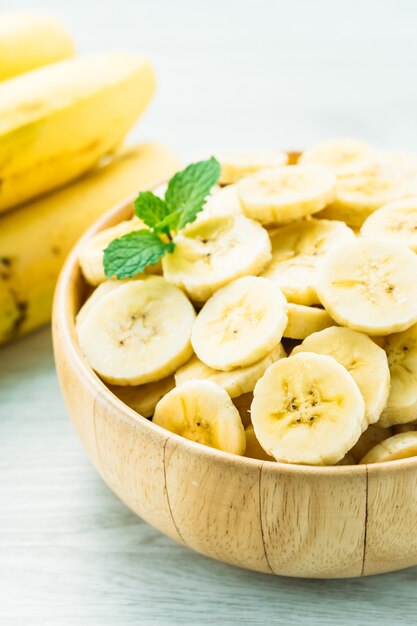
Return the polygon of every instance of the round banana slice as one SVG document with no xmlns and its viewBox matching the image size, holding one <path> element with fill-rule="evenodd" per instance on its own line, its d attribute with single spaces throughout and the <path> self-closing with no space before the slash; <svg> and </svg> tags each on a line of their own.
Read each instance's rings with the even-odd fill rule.
<svg viewBox="0 0 417 626">
<path fill-rule="evenodd" d="M 176 384 L 179 385 L 190 380 L 210 380 L 226 390 L 231 398 L 235 398 L 243 394 L 253 391 L 256 383 L 270 365 L 286 355 L 282 344 L 278 344 L 273 350 L 260 360 L 246 367 L 242 367 L 227 371 L 215 370 L 203 363 L 195 354 L 187 363 L 177 370 L 175 377 Z"/>
<path fill-rule="evenodd" d="M 216 292 L 200 311 L 193 326 L 191 340 L 195 352 L 199 359 L 213 369 L 228 371 L 236 368 L 249 366 L 266 357 L 279 343 L 287 323 L 287 303 L 282 293 L 276 285 L 264 278 L 248 276 L 236 280 Z"/>
<path fill-rule="evenodd" d="M 361 459 L 360 464 L 385 462 L 408 458 L 417 456 L 417 432 L 407 432 L 395 435 L 387 439 L 374 447 Z"/>
<path fill-rule="evenodd" d="M 364 401 L 357 385 L 346 369 L 331 357 L 307 352 L 295 355 L 271 365 L 255 387 L 254 398 L 251 408 L 251 416 L 256 435 L 263 449 L 278 461 L 312 465 L 333 465 L 340 461 L 357 441 L 366 426 Z"/>
<path fill-rule="evenodd" d="M 297 340 L 302 340 L 312 334 L 334 325 L 335 323 L 325 310 L 319 307 L 300 305 L 301 304 L 288 303 L 287 315 L 288 319 L 287 325 L 284 331 L 284 337 Z"/>
<path fill-rule="evenodd" d="M 239 192 L 244 214 L 264 224 L 285 224 L 320 211 L 334 200 L 336 179 L 333 173 L 327 168 L 317 165 L 294 165 L 268 170 L 264 170 L 242 180 L 239 184 Z"/>
<path fill-rule="evenodd" d="M 251 393 L 246 393 L 239 396 L 233 399 L 233 404 L 237 409 L 240 415 L 242 423 L 245 428 L 251 424 L 250 408 L 253 400 L 253 393 L 249 392 Z"/>
<path fill-rule="evenodd" d="M 334 326 L 311 335 L 293 350 L 292 354 L 297 354 L 301 352 L 312 352 L 331 356 L 347 369 L 357 384 L 363 396 L 365 403 L 365 416 L 368 423 L 372 424 L 378 421 L 387 402 L 390 386 L 390 373 L 386 354 L 383 349 L 374 343 L 368 336 L 348 328 Z"/>
<path fill-rule="evenodd" d="M 341 325 L 373 335 L 383 336 L 406 329 L 417 321 L 417 256 L 407 248 L 396 243 L 374 239 L 358 239 L 340 242 L 339 246 L 330 251 L 323 262 L 316 286 L 320 300 L 333 319 Z"/>
<path fill-rule="evenodd" d="M 271 245 L 267 231 L 254 221 L 240 215 L 233 217 L 228 216 L 207 219 L 189 227 L 175 237 L 176 246 L 174 252 L 165 256 L 162 262 L 164 275 L 168 281 L 183 289 L 195 302 L 204 302 L 218 289 L 236 278 L 250 274 L 259 274 L 271 259 Z"/>
<path fill-rule="evenodd" d="M 189 381 L 167 393 L 157 404 L 153 419 L 154 423 L 181 436 L 201 444 L 238 455 L 243 455 L 245 451 L 246 441 L 244 429 L 238 412 L 227 393 L 221 388 L 211 381 Z"/>
<path fill-rule="evenodd" d="M 277 151 L 271 151 L 267 152 L 244 152 L 223 154 L 216 156 L 221 165 L 221 173 L 219 183 L 225 185 L 236 182 L 245 177 L 258 171 L 270 168 L 285 166 L 288 161 L 288 157 L 285 152 Z"/>
<path fill-rule="evenodd" d="M 370 173 L 338 179 L 336 187 L 334 202 L 320 213 L 319 217 L 341 220 L 353 228 L 359 228 L 368 217 L 375 211 L 390 202 L 410 196 L 410 187 L 404 179 L 377 168 Z"/>
<path fill-rule="evenodd" d="M 89 297 L 85 302 L 81 308 L 76 316 L 76 326 L 79 327 L 87 317 L 89 313 L 93 310 L 96 303 L 109 293 L 115 289 L 126 283 L 126 281 L 111 280 L 102 283 L 97 287 L 94 290 Z"/>
<path fill-rule="evenodd" d="M 91 366 L 103 380 L 118 385 L 139 385 L 159 380 L 169 375 L 190 358 L 192 351 L 190 340 L 192 326 L 195 319 L 195 312 L 191 304 L 181 291 L 160 277 L 145 277 L 138 280 L 127 282 L 97 301 L 83 322 L 77 328 L 80 346 Z"/>
<path fill-rule="evenodd" d="M 393 435 L 393 431 L 389 428 L 380 428 L 376 426 L 370 425 L 362 434 L 358 441 L 349 452 L 349 455 L 354 458 L 355 463 L 359 463 L 360 461 L 372 448 Z"/>
<path fill-rule="evenodd" d="M 82 248 L 79 255 L 79 262 L 81 270 L 87 282 L 92 285 L 98 285 L 106 280 L 103 265 L 103 252 L 113 240 L 121 237 L 131 232 L 147 228 L 145 224 L 135 216 L 130 220 L 124 221 L 114 226 L 99 232 L 86 242 Z M 159 263 L 146 268 L 145 273 L 155 274 L 161 272 L 161 265 Z"/>
<path fill-rule="evenodd" d="M 379 209 L 367 218 L 363 224 L 360 233 L 363 237 L 373 237 L 391 240 L 408 247 L 415 252 L 417 252 L 417 197 L 408 199 L 400 200 L 391 203 Z"/>
<path fill-rule="evenodd" d="M 245 428 L 246 442 L 246 448 L 245 455 L 246 457 L 260 460 L 271 461 L 275 462 L 275 458 L 267 454 L 260 444 L 256 437 L 253 425 L 250 425 Z"/>
<path fill-rule="evenodd" d="M 317 164 L 325 166 L 332 170 L 337 177 L 341 177 L 364 174 L 373 170 L 377 163 L 377 155 L 374 149 L 369 145 L 361 141 L 354 139 L 336 139 L 321 142 L 303 153 L 299 162 L 303 164 Z"/>
<path fill-rule="evenodd" d="M 383 427 L 401 424 L 407 424 L 417 420 L 417 323 L 413 326 L 405 331 L 386 337 L 382 344 L 387 354 L 391 378 L 390 392 L 386 406 L 377 425 Z"/>
<path fill-rule="evenodd" d="M 108 385 L 109 389 L 123 402 L 142 416 L 148 418 L 153 415 L 157 404 L 161 398 L 175 387 L 175 381 L 172 375 L 164 379 L 143 385 L 137 386 L 124 386 Z"/>
<path fill-rule="evenodd" d="M 272 251 L 272 260 L 263 273 L 264 277 L 274 281 L 283 292 L 289 302 L 306 305 L 321 304 L 316 291 L 316 286 L 319 266 L 328 251 L 345 240 L 356 239 L 353 231 L 341 222 L 313 219 L 307 220 L 302 220 L 275 230 L 271 235 Z"/>
</svg>

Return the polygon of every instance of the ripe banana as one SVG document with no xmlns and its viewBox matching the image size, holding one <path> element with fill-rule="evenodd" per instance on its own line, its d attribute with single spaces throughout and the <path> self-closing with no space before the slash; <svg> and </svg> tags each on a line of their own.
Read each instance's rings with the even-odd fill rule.
<svg viewBox="0 0 417 626">
<path fill-rule="evenodd" d="M 62 61 L 0 83 L 0 212 L 22 203 L 33 197 L 57 187 L 75 178 L 94 166 L 102 157 L 115 149 L 146 107 L 154 90 L 154 75 L 151 67 L 146 60 L 128 54 L 115 53 Z"/>
<path fill-rule="evenodd" d="M 382 345 L 387 354 L 391 377 L 391 386 L 387 404 L 378 423 L 381 428 L 399 424 L 405 424 L 417 420 L 417 324 L 414 324 L 410 329 L 384 338 Z"/>
<path fill-rule="evenodd" d="M 245 451 L 246 440 L 243 426 L 238 412 L 227 393 L 221 388 L 211 381 L 189 381 L 175 388 L 163 397 L 156 406 L 153 422 L 158 425 L 195 442 L 238 455 L 243 455 Z"/>
<path fill-rule="evenodd" d="M 226 371 L 249 366 L 264 358 L 279 344 L 287 322 L 287 303 L 281 291 L 272 282 L 260 277 L 245 276 L 218 290 L 202 308 L 193 326 L 191 340 L 194 351 L 200 360 L 211 368 Z"/>
<path fill-rule="evenodd" d="M 157 381 L 170 375 L 191 357 L 192 351 L 190 340 L 191 330 L 195 317 L 195 311 L 185 295 L 177 288 L 158 276 L 144 276 L 140 279 L 127 282 L 98 299 L 83 321 L 76 327 L 80 346 L 92 368 L 106 381 L 116 385 L 138 385 Z"/>
<path fill-rule="evenodd" d="M 308 336 L 302 343 L 293 350 L 292 354 L 303 352 L 312 352 L 331 356 L 347 369 L 357 384 L 363 396 L 365 403 L 365 416 L 368 423 L 372 424 L 378 421 L 387 402 L 390 386 L 390 374 L 387 357 L 383 349 L 378 346 L 366 335 L 353 330 L 334 326 Z"/>
<path fill-rule="evenodd" d="M 401 200 L 390 203 L 379 209 L 372 214 L 366 219 L 361 228 L 360 234 L 365 237 L 372 237 L 391 240 L 408 247 L 415 252 L 417 252 L 417 197 Z"/>
<path fill-rule="evenodd" d="M 233 399 L 253 391 L 257 381 L 264 373 L 269 366 L 276 361 L 286 356 L 285 351 L 280 343 L 274 349 L 263 358 L 253 364 L 246 367 L 241 367 L 228 371 L 215 370 L 203 363 L 195 354 L 186 364 L 179 368 L 175 374 L 175 379 L 177 386 L 190 380 L 210 380 L 226 390 L 229 395 Z"/>
<path fill-rule="evenodd" d="M 417 272 L 417 256 L 407 248 L 395 243 L 383 240 L 363 238 L 350 241 L 344 241 L 326 255 L 321 267 L 319 279 L 316 286 L 320 300 L 330 315 L 338 324 L 373 335 L 386 335 L 406 329 L 417 321 L 417 283 L 415 279 Z"/>
<path fill-rule="evenodd" d="M 362 458 L 374 447 L 378 444 L 392 436 L 394 432 L 389 428 L 380 428 L 376 426 L 370 425 L 362 434 L 357 442 L 350 451 L 349 455 L 353 457 L 355 462 L 359 463 Z"/>
<path fill-rule="evenodd" d="M 258 223 L 243 216 L 238 215 L 212 218 L 193 224 L 175 237 L 176 246 L 173 253 L 165 256 L 162 261 L 163 272 L 166 279 L 185 291 L 193 301 L 204 302 L 218 289 L 236 278 L 249 274 L 257 274 L 262 271 L 271 258 L 271 245 L 267 231 Z"/>
<path fill-rule="evenodd" d="M 154 414 L 155 408 L 160 399 L 175 387 L 175 383 L 173 375 L 157 381 L 138 386 L 124 386 L 108 385 L 109 389 L 124 403 L 144 417 L 149 418 Z"/>
<path fill-rule="evenodd" d="M 408 458 L 417 456 L 417 432 L 407 432 L 395 435 L 383 441 L 370 450 L 361 460 L 360 464 L 385 462 Z"/>
<path fill-rule="evenodd" d="M 258 382 L 254 391 L 254 398 L 251 408 L 251 416 L 256 436 L 264 450 L 278 461 L 314 465 L 332 465 L 340 461 L 358 440 L 366 425 L 364 400 L 357 385 L 348 371 L 332 357 L 305 352 L 281 360 L 270 366 L 264 375 Z"/>
<path fill-rule="evenodd" d="M 295 165 L 260 171 L 242 180 L 239 184 L 238 190 L 244 213 L 247 217 L 255 219 L 264 224 L 286 224 L 295 220 L 318 212 L 332 202 L 334 198 L 336 179 L 333 173 L 327 168 L 317 165 Z"/>
<path fill-rule="evenodd" d="M 5 80 L 45 65 L 59 61 L 74 56 L 74 45 L 68 32 L 60 22 L 51 16 L 25 13 L 17 13 L 15 14 L 1 14 L 0 19 L 0 81 Z"/>
<path fill-rule="evenodd" d="M 261 460 L 276 461 L 273 457 L 267 454 L 260 444 L 255 434 L 254 428 L 252 423 L 245 428 L 246 442 L 246 448 L 245 455 L 246 457 Z"/>
<path fill-rule="evenodd" d="M 284 331 L 284 337 L 297 340 L 302 340 L 310 335 L 336 324 L 324 309 L 314 306 L 308 306 L 292 303 L 288 303 L 287 315 L 288 319 L 287 325 Z"/>
<path fill-rule="evenodd" d="M 219 183 L 223 185 L 234 183 L 245 177 L 258 171 L 286 165 L 288 161 L 288 157 L 286 153 L 278 151 L 273 152 L 248 152 L 221 154 L 216 156 L 221 165 L 221 173 Z"/>
<path fill-rule="evenodd" d="M 299 159 L 299 163 L 304 164 L 317 164 L 325 166 L 332 170 L 337 177 L 351 176 L 365 174 L 372 171 L 377 164 L 378 158 L 374 149 L 364 142 L 353 139 L 336 139 L 322 142 L 305 151 Z"/>
<path fill-rule="evenodd" d="M 109 162 L 73 184 L 29 204 L 0 218 L 0 344 L 20 335 L 24 334 L 49 321 L 50 317 L 53 292 L 58 275 L 66 256 L 80 235 L 96 219 L 118 202 L 141 189 L 145 189 L 170 176 L 178 169 L 178 160 L 170 151 L 159 145 L 145 144 L 122 150 Z"/>
<path fill-rule="evenodd" d="M 263 276 L 275 282 L 283 292 L 289 302 L 306 305 L 320 304 L 316 289 L 319 265 L 329 250 L 345 241 L 356 238 L 353 231 L 341 222 L 313 219 L 307 220 L 301 220 L 275 230 L 271 235 L 272 249 L 272 260 L 263 273 Z"/>
</svg>

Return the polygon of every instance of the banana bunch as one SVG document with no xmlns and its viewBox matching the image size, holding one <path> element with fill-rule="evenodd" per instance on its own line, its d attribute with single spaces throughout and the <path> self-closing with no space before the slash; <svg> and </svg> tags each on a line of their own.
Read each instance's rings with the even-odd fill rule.
<svg viewBox="0 0 417 626">
<path fill-rule="evenodd" d="M 67 254 L 83 231 L 96 219 L 115 204 L 141 189 L 157 183 L 171 175 L 178 165 L 175 157 L 164 147 L 150 144 L 119 149 L 122 141 L 148 104 L 155 88 L 154 72 L 146 60 L 129 54 L 111 53 L 75 59 L 73 43 L 65 28 L 55 19 L 45 15 L 11 14 L 0 17 L 0 344 L 31 330 L 50 320 L 52 296 L 57 276 Z M 98 261 L 99 268 L 96 285 L 104 278 L 99 250 L 90 262 L 91 273 Z"/>
<path fill-rule="evenodd" d="M 82 232 L 106 211 L 123 199 L 170 176 L 178 167 L 177 158 L 165 147 L 155 144 L 144 144 L 122 149 L 109 161 L 74 183 L 54 193 L 38 199 L 0 218 L 0 344 L 24 334 L 48 322 L 50 318 L 54 288 L 60 270 L 67 255 Z"/>
<path fill-rule="evenodd" d="M 417 455 L 417 260 L 417 198 L 411 195 L 417 179 L 414 157 L 382 154 L 356 139 L 327 141 L 303 153 L 296 164 L 280 153 L 229 155 L 220 158 L 220 186 L 213 188 L 196 220 L 173 236 L 175 248 L 153 264 L 123 280 L 107 280 L 103 268 L 103 251 L 115 238 L 150 228 L 137 217 L 100 233 L 87 242 L 80 253 L 80 264 L 87 282 L 96 287 L 77 315 L 76 326 L 80 346 L 93 369 L 122 401 L 161 426 L 198 443 L 254 459 L 311 465 L 341 465 L 381 462 Z M 158 190 L 163 203 L 165 189 Z"/>
</svg>

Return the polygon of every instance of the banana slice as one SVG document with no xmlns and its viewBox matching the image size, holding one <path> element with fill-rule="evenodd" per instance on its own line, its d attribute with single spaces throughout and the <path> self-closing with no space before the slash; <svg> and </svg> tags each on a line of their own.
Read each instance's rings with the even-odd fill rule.
<svg viewBox="0 0 417 626">
<path fill-rule="evenodd" d="M 126 283 L 126 281 L 111 280 L 102 283 L 93 291 L 89 297 L 85 302 L 81 308 L 76 316 L 76 326 L 79 327 L 87 317 L 89 313 L 93 310 L 96 303 L 109 293 L 115 289 Z"/>
<path fill-rule="evenodd" d="M 391 386 L 387 403 L 377 426 L 385 427 L 400 424 L 407 424 L 417 420 L 417 323 L 407 330 L 385 338 L 383 346 L 387 354 L 391 377 Z"/>
<path fill-rule="evenodd" d="M 408 458 L 417 456 L 417 432 L 407 432 L 395 435 L 387 439 L 374 447 L 361 459 L 360 464 L 385 462 Z"/>
<path fill-rule="evenodd" d="M 79 263 L 84 277 L 89 284 L 94 285 L 98 285 L 106 280 L 103 265 L 103 253 L 105 249 L 113 240 L 134 231 L 147 228 L 145 224 L 135 216 L 130 220 L 124 221 L 114 226 L 104 230 L 98 233 L 86 242 L 82 248 L 79 257 Z M 146 268 L 145 273 L 155 274 L 161 272 L 161 265 L 159 263 Z"/>
<path fill-rule="evenodd" d="M 376 153 L 372 147 L 361 141 L 354 139 L 335 139 L 325 141 L 318 144 L 303 153 L 299 162 L 303 164 L 317 164 L 325 166 L 332 170 L 334 174 L 338 177 L 357 175 L 367 173 L 373 170 L 377 164 L 378 158 Z"/>
<path fill-rule="evenodd" d="M 287 325 L 284 331 L 284 337 L 297 340 L 302 340 L 312 334 L 334 325 L 335 323 L 325 310 L 321 308 L 296 304 L 292 303 L 288 303 L 287 315 L 288 319 Z"/>
<path fill-rule="evenodd" d="M 364 401 L 357 385 L 346 369 L 331 357 L 307 352 L 295 355 L 271 365 L 255 387 L 254 398 L 251 408 L 251 416 L 256 435 L 262 447 L 269 454 L 279 461 L 312 465 L 333 465 L 340 461 L 357 441 L 366 426 Z"/>
<path fill-rule="evenodd" d="M 317 290 L 320 300 L 333 319 L 341 325 L 373 335 L 386 335 L 406 329 L 417 321 L 417 256 L 408 249 L 396 243 L 374 239 L 359 239 L 340 242 L 339 246 L 328 253 L 322 265 L 317 283 Z"/>
<path fill-rule="evenodd" d="M 292 354 L 297 354 L 301 352 L 312 352 L 331 356 L 347 369 L 357 384 L 363 396 L 365 403 L 365 416 L 368 423 L 372 424 L 378 421 L 387 402 L 390 386 L 390 374 L 387 357 L 383 349 L 376 345 L 368 336 L 353 330 L 334 326 L 311 335 L 293 350 Z"/>
<path fill-rule="evenodd" d="M 294 165 L 269 170 L 264 170 L 242 180 L 239 184 L 239 192 L 244 214 L 264 224 L 285 224 L 320 211 L 334 200 L 336 179 L 333 173 L 327 168 L 317 165 Z"/>
<path fill-rule="evenodd" d="M 195 302 L 204 302 L 218 289 L 238 277 L 250 274 L 259 274 L 271 259 L 271 245 L 267 231 L 256 222 L 243 216 L 209 218 L 188 228 L 175 237 L 176 246 L 174 252 L 165 256 L 162 262 L 164 275 L 168 281 L 183 289 Z"/>
<path fill-rule="evenodd" d="M 311 219 L 309 220 L 302 220 L 280 228 L 273 232 L 271 237 L 272 247 L 272 260 L 263 273 L 263 276 L 275 282 L 283 292 L 289 302 L 306 305 L 320 304 L 316 289 L 319 266 L 327 252 L 345 240 L 355 239 L 354 232 L 341 222 Z"/>
<path fill-rule="evenodd" d="M 253 391 L 256 383 L 270 365 L 286 355 L 282 344 L 278 344 L 274 349 L 263 358 L 251 365 L 234 369 L 229 371 L 222 371 L 213 369 L 201 361 L 195 354 L 187 363 L 177 370 L 175 377 L 176 384 L 179 385 L 190 380 L 210 380 L 226 390 L 230 397 L 234 398 Z"/>
<path fill-rule="evenodd" d="M 409 153 L 399 153 L 387 152 L 385 153 L 379 153 L 378 158 L 380 172 L 381 171 L 388 174 L 388 175 L 403 179 L 408 185 L 410 189 L 414 189 L 414 193 L 416 193 L 417 169 L 417 155 Z"/>
<path fill-rule="evenodd" d="M 156 381 L 168 376 L 189 359 L 192 354 L 190 339 L 192 326 L 195 318 L 195 312 L 191 304 L 180 290 L 168 283 L 161 277 L 145 277 L 138 280 L 127 282 L 97 301 L 82 323 L 77 328 L 80 346 L 92 368 L 106 381 L 118 385 L 138 385 Z"/>
<path fill-rule="evenodd" d="M 191 339 L 194 350 L 199 359 L 213 369 L 228 371 L 236 368 L 249 366 L 266 357 L 279 343 L 287 323 L 287 303 L 282 293 L 275 284 L 264 278 L 248 276 L 236 280 L 219 290 L 201 309 L 193 326 Z"/>
<path fill-rule="evenodd" d="M 138 386 L 124 386 L 108 385 L 109 389 L 123 402 L 142 416 L 148 418 L 153 415 L 157 404 L 161 398 L 175 387 L 175 381 L 173 375 L 158 381 Z"/>
<path fill-rule="evenodd" d="M 155 410 L 153 421 L 157 425 L 186 438 L 201 444 L 238 455 L 243 455 L 245 451 L 246 441 L 244 429 L 238 412 L 227 393 L 221 388 L 211 381 L 189 381 L 175 388 L 163 397 L 158 403 Z"/>
<path fill-rule="evenodd" d="M 377 168 L 370 173 L 338 179 L 336 187 L 334 202 L 320 213 L 317 217 L 340 220 L 354 228 L 359 228 L 372 213 L 390 202 L 404 198 L 411 195 L 410 187 L 403 177 L 399 177 Z"/>
<path fill-rule="evenodd" d="M 246 393 L 239 396 L 233 399 L 233 404 L 237 409 L 241 418 L 242 423 L 245 428 L 248 427 L 251 423 L 250 409 L 253 399 L 253 393 L 249 392 L 251 393 Z"/>
<path fill-rule="evenodd" d="M 370 425 L 362 434 L 358 441 L 349 452 L 349 456 L 353 457 L 355 463 L 359 463 L 362 458 L 374 447 L 380 443 L 393 435 L 393 431 L 389 428 L 380 428 L 376 426 Z"/>
<path fill-rule="evenodd" d="M 277 151 L 270 151 L 268 152 L 249 152 L 227 153 L 216 156 L 221 165 L 221 173 L 219 183 L 223 185 L 234 183 L 247 176 L 261 170 L 278 167 L 287 165 L 288 157 L 285 152 Z"/>
<path fill-rule="evenodd" d="M 415 252 L 417 252 L 417 197 L 408 199 L 400 200 L 391 203 L 379 209 L 366 219 L 361 228 L 360 235 L 367 237 L 373 237 L 391 240 L 408 247 Z"/>
<path fill-rule="evenodd" d="M 267 454 L 260 444 L 256 437 L 253 425 L 250 425 L 245 428 L 246 442 L 246 446 L 245 457 L 252 458 L 260 460 L 271 461 L 275 462 L 275 458 Z"/>
</svg>

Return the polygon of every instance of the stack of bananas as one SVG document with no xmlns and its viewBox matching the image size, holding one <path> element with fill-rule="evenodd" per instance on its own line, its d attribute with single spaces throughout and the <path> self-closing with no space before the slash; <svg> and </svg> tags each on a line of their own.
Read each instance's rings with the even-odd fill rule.
<svg viewBox="0 0 417 626">
<path fill-rule="evenodd" d="M 145 59 L 122 53 L 111 53 L 82 58 L 74 57 L 74 45 L 65 28 L 51 17 L 28 15 L 0 16 L 0 344 L 31 330 L 50 320 L 52 296 L 58 273 L 68 252 L 85 229 L 111 206 L 136 192 L 170 176 L 179 165 L 172 153 L 164 147 L 151 144 L 122 148 L 121 142 L 147 106 L 154 91 L 155 81 L 152 67 Z"/>
</svg>

